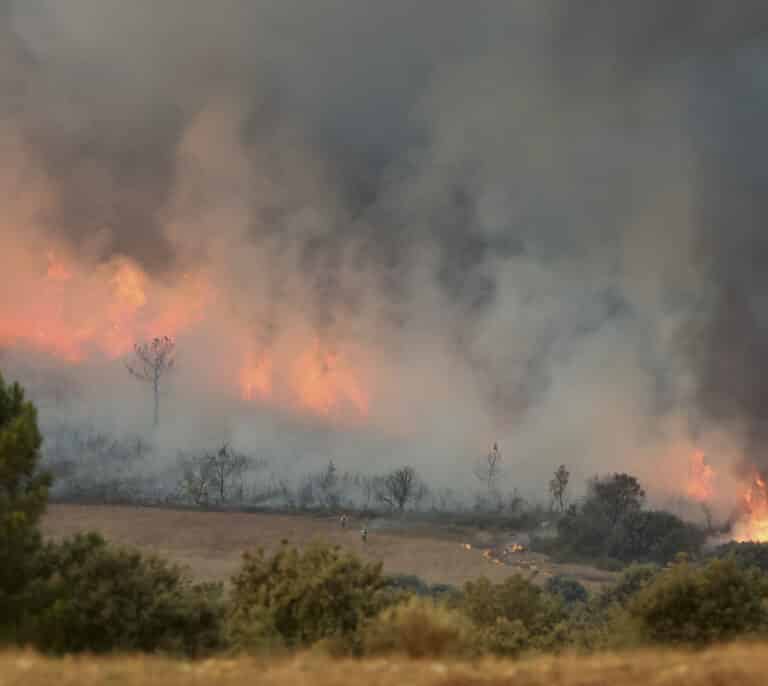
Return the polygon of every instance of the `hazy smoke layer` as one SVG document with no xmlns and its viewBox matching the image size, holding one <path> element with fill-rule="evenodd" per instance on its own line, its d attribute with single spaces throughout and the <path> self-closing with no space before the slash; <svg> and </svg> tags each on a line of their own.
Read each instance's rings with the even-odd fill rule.
<svg viewBox="0 0 768 686">
<path fill-rule="evenodd" d="M 632 469 L 673 491 L 694 443 L 725 464 L 762 459 L 768 391 L 760 376 L 768 350 L 768 279 L 763 272 L 768 242 L 762 230 L 766 194 L 761 131 L 768 108 L 767 51 L 768 6 L 761 2 L 567 2 L 563 0 L 439 0 L 372 2 L 341 0 L 164 0 L 0 0 L 0 140 L 5 141 L 2 184 L 17 191 L 8 216 L 0 221 L 6 255 L 22 254 L 34 242 L 62 245 L 89 266 L 127 257 L 170 291 L 191 271 L 205 269 L 225 296 L 208 316 L 209 324 L 184 340 L 188 367 L 211 370 L 216 351 L 229 354 L 220 337 L 246 338 L 257 352 L 313 331 L 326 341 L 361 348 L 372 397 L 372 427 L 414 439 L 393 456 L 357 435 L 346 448 L 326 447 L 357 461 L 413 461 L 442 475 L 466 473 L 466 460 L 498 438 L 512 467 L 511 484 L 538 483 L 561 461 L 583 477 L 597 470 Z M 250 418 L 227 429 L 258 443 L 273 429 L 253 429 Z M 217 415 L 216 409 L 185 401 L 193 414 Z"/>
</svg>

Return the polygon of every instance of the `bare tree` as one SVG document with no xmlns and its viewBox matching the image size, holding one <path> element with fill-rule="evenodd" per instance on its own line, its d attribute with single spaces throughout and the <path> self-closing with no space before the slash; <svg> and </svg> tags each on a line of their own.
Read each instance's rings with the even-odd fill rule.
<svg viewBox="0 0 768 686">
<path fill-rule="evenodd" d="M 179 487 L 184 497 L 191 499 L 196 506 L 208 506 L 213 484 L 213 470 L 206 456 L 197 456 L 190 458 L 182 458 L 182 477 Z"/>
<path fill-rule="evenodd" d="M 159 406 L 160 384 L 162 377 L 173 369 L 175 365 L 175 342 L 170 338 L 166 336 L 154 338 L 151 342 L 134 345 L 134 360 L 126 364 L 128 371 L 136 378 L 144 382 L 151 383 L 153 388 L 154 408 L 153 418 L 155 428 L 159 423 Z"/>
<path fill-rule="evenodd" d="M 715 534 L 714 519 L 712 509 L 707 503 L 701 503 L 702 512 L 704 516 L 705 522 L 705 532 L 710 536 Z"/>
<path fill-rule="evenodd" d="M 246 456 L 232 450 L 226 443 L 218 451 L 182 460 L 182 480 L 180 485 L 182 492 L 197 505 L 205 506 L 209 504 L 211 497 L 215 497 L 218 504 L 223 504 L 229 501 L 234 497 L 242 500 L 244 493 L 243 477 L 251 462 Z"/>
<path fill-rule="evenodd" d="M 395 470 L 388 475 L 380 482 L 381 488 L 378 493 L 379 499 L 392 507 L 397 507 L 402 514 L 406 505 L 415 495 L 418 484 L 417 476 L 415 470 L 411 467 L 407 466 Z"/>
<path fill-rule="evenodd" d="M 502 455 L 498 443 L 494 443 L 490 451 L 484 456 L 478 459 L 474 468 L 474 473 L 477 479 L 483 483 L 490 494 L 496 491 L 496 485 L 502 470 Z"/>
<path fill-rule="evenodd" d="M 555 472 L 553 477 L 549 483 L 549 490 L 553 501 L 561 513 L 564 513 L 567 506 L 568 499 L 567 494 L 570 474 L 565 465 L 560 465 Z"/>
<path fill-rule="evenodd" d="M 363 510 L 369 510 L 372 503 L 373 499 L 378 497 L 378 481 L 377 477 L 364 477 L 361 484 L 362 488 L 363 502 Z"/>
<path fill-rule="evenodd" d="M 243 476 L 250 462 L 247 457 L 233 450 L 225 443 L 217 452 L 206 456 L 211 466 L 215 486 L 218 492 L 218 503 L 224 503 L 231 497 L 233 488 L 237 490 L 238 495 L 241 500 L 244 488 L 243 481 Z"/>
<path fill-rule="evenodd" d="M 419 482 L 414 491 L 413 498 L 414 505 L 417 510 L 421 509 L 422 504 L 429 495 L 430 493 L 429 489 L 425 483 L 419 481 Z"/>
</svg>

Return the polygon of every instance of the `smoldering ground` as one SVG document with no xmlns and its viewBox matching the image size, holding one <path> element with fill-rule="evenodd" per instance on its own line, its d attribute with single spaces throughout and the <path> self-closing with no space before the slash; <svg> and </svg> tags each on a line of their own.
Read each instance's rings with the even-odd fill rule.
<svg viewBox="0 0 768 686">
<path fill-rule="evenodd" d="M 703 447 L 722 468 L 762 460 L 764 308 L 761 120 L 766 103 L 765 38 L 768 11 L 761 2 L 599 2 L 583 7 L 560 0 L 508 2 L 293 0 L 285 2 L 203 1 L 4 0 L 2 13 L 4 185 L 16 192 L 1 223 L 7 255 L 33 242 L 55 245 L 90 266 L 121 256 L 134 261 L 157 283 L 172 289 L 188 272 L 204 268 L 216 284 L 217 304 L 180 342 L 187 360 L 184 397 L 176 399 L 177 432 L 192 412 L 257 445 L 265 433 L 254 414 L 221 417 L 223 404 L 203 391 L 214 353 L 227 357 L 226 338 L 248 338 L 256 349 L 278 350 L 290 336 L 318 333 L 324 340 L 364 350 L 375 430 L 407 437 L 409 449 L 386 450 L 359 434 L 346 453 L 350 463 L 414 461 L 421 469 L 450 478 L 467 472 L 465 462 L 495 439 L 501 442 L 516 485 L 541 483 L 556 464 L 569 463 L 576 476 L 624 468 L 674 490 L 693 446 Z M 115 416 L 137 415 L 128 392 Z M 96 379 L 119 373 L 101 363 Z M 86 407 L 104 394 L 92 389 Z"/>
</svg>

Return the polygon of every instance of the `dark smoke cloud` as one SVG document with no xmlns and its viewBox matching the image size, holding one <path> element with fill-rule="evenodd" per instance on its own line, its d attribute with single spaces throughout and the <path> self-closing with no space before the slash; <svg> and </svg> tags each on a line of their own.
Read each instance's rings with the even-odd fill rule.
<svg viewBox="0 0 768 686">
<path fill-rule="evenodd" d="M 50 232 L 103 259 L 124 253 L 155 274 L 168 276 L 187 261 L 209 258 L 204 232 L 227 234 L 227 226 L 168 231 L 169 218 L 190 224 L 225 197 L 247 218 L 239 238 L 264 256 L 257 269 L 231 269 L 244 292 L 268 293 L 267 304 L 253 315 L 265 337 L 280 326 L 280 307 L 293 301 L 285 281 L 298 278 L 307 294 L 301 303 L 319 330 L 330 330 L 361 317 L 375 319 L 392 347 L 403 330 L 440 339 L 456 358 L 469 365 L 502 432 L 528 416 L 520 441 L 528 451 L 561 449 L 531 436 L 551 422 L 564 424 L 570 403 L 603 405 L 616 387 L 626 394 L 624 411 L 640 415 L 630 444 L 661 415 L 692 412 L 747 432 L 753 446 L 764 441 L 768 388 L 759 379 L 768 350 L 766 252 L 762 131 L 768 100 L 765 64 L 768 9 L 764 2 L 500 0 L 351 1 L 143 0 L 0 0 L 1 69 L 3 117 L 19 128 L 54 187 L 55 203 L 45 222 Z M 229 175 L 229 159 L 200 170 L 182 155 L 191 129 L 219 102 L 233 103 L 238 115 L 210 127 L 210 151 L 228 136 L 225 124 L 236 122 L 232 159 L 242 155 L 245 172 Z M 607 456 L 617 443 L 587 447 Z"/>
<path fill-rule="evenodd" d="M 768 237 L 764 225 L 767 210 L 768 175 L 765 170 L 763 122 L 768 114 L 768 48 L 759 48 L 736 56 L 718 70 L 703 77 L 696 111 L 705 114 L 696 123 L 701 240 L 699 257 L 706 275 L 709 294 L 706 319 L 698 324 L 694 359 L 700 383 L 700 400 L 707 417 L 724 422 L 745 435 L 746 462 L 767 470 L 766 440 L 768 436 L 768 388 L 763 374 L 768 352 Z"/>
</svg>

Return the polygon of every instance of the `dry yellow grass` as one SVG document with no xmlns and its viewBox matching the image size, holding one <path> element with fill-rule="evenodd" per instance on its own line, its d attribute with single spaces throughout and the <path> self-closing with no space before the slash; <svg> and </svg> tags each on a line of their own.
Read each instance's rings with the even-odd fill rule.
<svg viewBox="0 0 768 686">
<path fill-rule="evenodd" d="M 422 526 L 404 532 L 372 530 L 367 544 L 361 543 L 358 523 L 352 522 L 345 531 L 334 519 L 276 514 L 209 512 L 134 507 L 51 505 L 42 522 L 43 534 L 56 538 L 91 530 L 99 531 L 109 540 L 121 544 L 134 545 L 190 567 L 197 578 L 208 580 L 226 580 L 238 569 L 243 550 L 261 547 L 274 552 L 284 539 L 299 547 L 316 540 L 342 545 L 367 559 L 383 561 L 385 573 L 416 574 L 430 582 L 457 585 L 484 575 L 494 581 L 500 581 L 516 571 L 542 582 L 551 574 L 568 574 L 577 577 L 590 588 L 612 581 L 615 575 L 579 565 L 559 565 L 548 562 L 540 555 L 525 553 L 520 555 L 520 567 L 513 568 L 495 564 L 484 558 L 482 551 L 475 548 L 465 549 L 459 540 L 437 529 L 431 530 Z"/>
<path fill-rule="evenodd" d="M 768 646 L 755 644 L 724 647 L 698 653 L 650 652 L 621 655 L 601 655 L 590 657 L 539 658 L 517 662 L 487 661 L 477 664 L 428 661 L 418 662 L 392 660 L 336 661 L 304 656 L 288 660 L 268 662 L 248 659 L 216 660 L 191 663 L 144 657 L 94 659 L 86 658 L 46 659 L 30 653 L 10 653 L 0 656 L 0 686 L 93 686 L 105 684 L 112 686 L 244 686 L 249 683 L 264 686 L 355 686 L 360 683 L 371 686 L 654 686 L 762 686 L 768 682 Z"/>
</svg>

